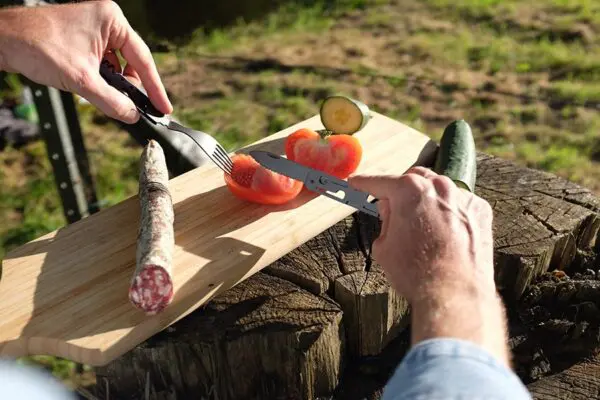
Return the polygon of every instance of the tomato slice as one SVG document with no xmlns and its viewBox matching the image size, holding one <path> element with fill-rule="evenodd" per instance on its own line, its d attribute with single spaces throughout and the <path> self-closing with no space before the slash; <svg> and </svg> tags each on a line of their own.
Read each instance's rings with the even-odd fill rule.
<svg viewBox="0 0 600 400">
<path fill-rule="evenodd" d="M 362 147 L 358 139 L 352 135 L 340 134 L 335 134 L 323 137 L 318 132 L 306 128 L 302 128 L 289 135 L 286 139 L 285 149 L 287 158 L 301 164 L 324 172 L 342 179 L 346 178 L 357 169 L 362 157 Z"/>
<path fill-rule="evenodd" d="M 241 199 L 255 203 L 272 205 L 283 204 L 297 197 L 303 187 L 303 182 L 295 180 L 283 175 L 274 172 L 261 166 L 252 156 L 244 154 L 236 154 L 232 156 L 233 166 L 231 175 L 224 174 L 226 184 L 230 191 L 236 196 Z"/>
</svg>

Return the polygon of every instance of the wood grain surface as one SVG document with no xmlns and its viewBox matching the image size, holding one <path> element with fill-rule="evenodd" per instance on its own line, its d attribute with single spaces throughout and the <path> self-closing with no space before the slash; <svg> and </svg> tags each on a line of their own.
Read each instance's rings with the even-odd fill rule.
<svg viewBox="0 0 600 400">
<path fill-rule="evenodd" d="M 175 294 L 172 304 L 160 314 L 149 318 L 129 304 L 127 295 L 129 283 L 135 267 L 136 238 L 140 213 L 137 195 L 118 204 L 26 244 L 9 253 L 2 262 L 2 274 L 0 280 L 0 355 L 14 357 L 33 354 L 53 355 L 92 365 L 104 365 L 190 313 L 218 294 L 232 287 L 353 213 L 354 209 L 325 197 L 303 192 L 294 202 L 281 206 L 265 206 L 244 202 L 232 196 L 225 186 L 222 172 L 213 164 L 207 164 L 170 180 L 169 187 L 173 198 L 175 214 L 174 285 Z M 358 134 L 364 149 L 363 159 L 357 173 L 380 174 L 401 174 L 413 165 L 425 163 L 434 156 L 437 146 L 429 137 L 399 122 L 374 112 L 373 119 Z M 315 116 L 239 150 L 261 149 L 283 154 L 284 137 L 300 127 L 323 128 L 319 118 Z"/>
</svg>

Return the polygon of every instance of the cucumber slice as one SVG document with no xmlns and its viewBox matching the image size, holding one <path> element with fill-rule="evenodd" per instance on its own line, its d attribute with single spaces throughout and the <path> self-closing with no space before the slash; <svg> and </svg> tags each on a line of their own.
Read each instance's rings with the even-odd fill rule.
<svg viewBox="0 0 600 400">
<path fill-rule="evenodd" d="M 357 100 L 342 95 L 328 96 L 323 102 L 320 108 L 320 118 L 325 128 L 335 134 L 352 134 L 362 129 L 371 117 L 369 108 L 363 103 Z"/>
<path fill-rule="evenodd" d="M 476 177 L 476 153 L 475 144 L 471 129 L 468 123 L 462 119 L 451 122 L 445 129 L 442 136 L 434 167 L 434 171 L 439 174 L 447 176 L 453 180 L 458 187 L 474 192 Z"/>
</svg>

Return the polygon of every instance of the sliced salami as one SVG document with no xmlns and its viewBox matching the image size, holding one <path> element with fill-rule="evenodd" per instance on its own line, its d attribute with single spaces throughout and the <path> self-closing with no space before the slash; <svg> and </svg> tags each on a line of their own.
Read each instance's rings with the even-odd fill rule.
<svg viewBox="0 0 600 400">
<path fill-rule="evenodd" d="M 168 172 L 163 150 L 156 141 L 152 140 L 145 147 L 141 157 L 141 168 L 139 182 L 139 194 L 141 214 L 137 243 L 136 258 L 136 269 L 130 285 L 129 298 L 133 305 L 148 315 L 154 315 L 165 309 L 170 303 L 173 297 L 172 266 L 172 256 L 174 245 L 174 238 L 173 227 L 174 215 L 172 201 L 168 188 Z"/>
<path fill-rule="evenodd" d="M 148 265 L 143 268 L 140 273 L 136 275 L 132 283 L 129 294 L 131 302 L 138 308 L 142 310 L 149 315 L 157 314 L 169 305 L 173 295 L 173 287 L 170 275 L 166 269 L 162 267 L 154 265 Z"/>
</svg>

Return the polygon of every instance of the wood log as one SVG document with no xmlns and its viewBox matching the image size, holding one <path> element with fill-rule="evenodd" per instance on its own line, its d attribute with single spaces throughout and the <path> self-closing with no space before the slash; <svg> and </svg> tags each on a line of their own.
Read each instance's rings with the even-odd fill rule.
<svg viewBox="0 0 600 400">
<path fill-rule="evenodd" d="M 263 273 L 259 273 L 214 299 L 203 309 L 125 355 L 119 360 L 97 370 L 97 379 L 106 378 L 111 392 L 102 394 L 102 399 L 115 396 L 121 399 L 132 398 L 148 389 L 153 393 L 176 392 L 177 398 L 260 399 L 313 399 L 333 391 L 337 385 L 344 362 L 344 332 L 341 324 L 342 312 L 335 302 L 325 296 L 316 296 L 287 281 Z"/>
<path fill-rule="evenodd" d="M 583 274 L 575 272 L 572 279 L 562 271 L 553 271 L 545 274 L 537 279 L 527 290 L 514 311 L 520 325 L 521 334 L 517 335 L 519 343 L 514 346 L 513 350 L 518 364 L 519 374 L 524 382 L 529 383 L 569 367 L 576 360 L 593 357 L 600 345 L 600 281 L 594 271 Z M 587 265 L 579 265 L 580 270 Z"/>
<path fill-rule="evenodd" d="M 379 265 L 371 259 L 371 245 L 381 227 L 376 219 L 355 213 L 277 260 L 256 276 L 214 298 L 203 310 L 196 311 L 122 357 L 97 370 L 100 388 L 107 384 L 113 397 L 134 398 L 144 391 L 146 381 L 156 393 L 191 394 L 196 397 L 227 399 L 234 398 L 271 398 L 304 399 L 330 395 L 345 399 L 377 399 L 385 382 L 405 354 L 391 346 L 398 339 L 407 344 L 405 325 L 409 311 L 406 303 L 391 290 Z M 478 158 L 478 183 L 475 192 L 490 202 L 494 211 L 496 281 L 509 308 L 514 311 L 517 305 L 536 309 L 548 298 L 532 294 L 540 284 L 539 279 L 556 269 L 569 274 L 588 269 L 597 260 L 600 201 L 586 189 L 552 175 L 518 166 L 512 162 L 481 154 Z M 514 360 L 526 364 L 531 381 L 555 372 L 559 365 L 552 356 L 561 354 L 540 341 L 539 320 L 520 313 L 523 330 L 513 338 L 513 349 L 521 355 Z M 570 302 L 587 301 L 596 302 L 594 284 L 583 284 L 581 294 L 568 297 Z M 369 389 L 356 390 L 357 382 L 368 382 Z M 377 364 L 385 358 L 385 366 Z"/>
<path fill-rule="evenodd" d="M 600 357 L 595 357 L 576 364 L 570 368 L 551 376 L 539 380 L 528 385 L 528 389 L 535 400 L 583 400 L 596 399 L 600 398 Z"/>
<path fill-rule="evenodd" d="M 380 228 L 380 223 L 378 219 L 368 216 L 354 214 L 350 217 L 345 219 L 286 255 L 267 267 L 263 271 L 295 283 L 316 294 L 328 293 L 333 296 L 332 288 L 335 281 L 340 277 L 353 272 L 368 269 L 371 263 L 370 254 L 370 249 L 373 239 Z"/>
<path fill-rule="evenodd" d="M 382 271 L 376 270 L 372 271 L 358 271 L 338 278 L 335 283 L 335 298 L 344 312 L 344 321 L 347 328 L 348 349 L 350 356 L 374 356 L 380 353 L 387 344 L 404 328 L 408 325 L 408 302 L 391 288 Z"/>
<path fill-rule="evenodd" d="M 508 300 L 519 299 L 532 279 L 551 269 L 569 269 L 577 254 L 577 249 L 585 251 L 597 250 L 597 239 L 600 222 L 598 214 L 600 207 L 600 200 L 587 189 L 549 173 L 522 167 L 507 160 L 479 153 L 476 193 L 492 204 L 494 213 L 495 265 L 496 279 L 499 289 Z"/>
</svg>

